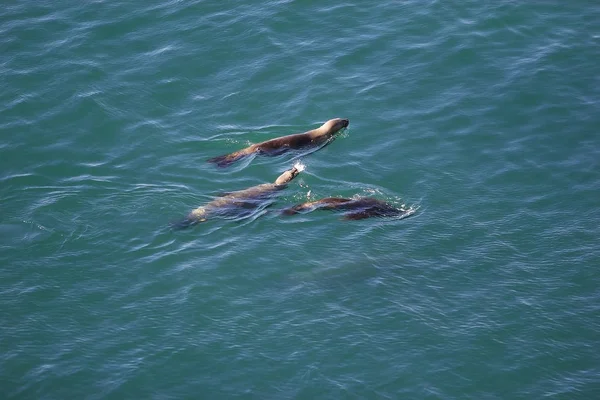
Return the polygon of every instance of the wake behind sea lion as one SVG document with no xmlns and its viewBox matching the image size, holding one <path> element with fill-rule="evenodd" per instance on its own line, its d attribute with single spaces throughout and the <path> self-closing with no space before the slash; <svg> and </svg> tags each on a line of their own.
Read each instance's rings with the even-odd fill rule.
<svg viewBox="0 0 600 400">
<path fill-rule="evenodd" d="M 328 197 L 318 200 L 299 204 L 284 210 L 283 214 L 288 215 L 292 215 L 303 212 L 310 212 L 318 209 L 323 210 L 331 210 L 350 211 L 342 218 L 349 220 L 358 220 L 373 217 L 407 217 L 413 214 L 416 210 L 413 208 L 396 207 L 384 201 L 369 197 L 349 198 Z"/>
<path fill-rule="evenodd" d="M 209 159 L 208 161 L 214 163 L 220 167 L 225 167 L 241 159 L 254 153 L 264 155 L 279 155 L 291 149 L 302 149 L 319 146 L 325 143 L 338 132 L 349 125 L 349 119 L 334 118 L 324 123 L 321 127 L 302 133 L 294 134 L 273 139 L 255 144 L 230 154 L 220 156 Z"/>
<path fill-rule="evenodd" d="M 228 193 L 211 201 L 205 205 L 197 208 L 190 213 L 183 221 L 173 224 L 173 227 L 177 229 L 183 229 L 201 222 L 205 222 L 207 219 L 219 216 L 243 215 L 244 213 L 257 208 L 276 194 L 280 190 L 284 189 L 290 181 L 294 179 L 305 167 L 299 164 L 286 171 L 278 177 L 274 183 L 270 183 L 262 184 L 238 191 Z"/>
</svg>

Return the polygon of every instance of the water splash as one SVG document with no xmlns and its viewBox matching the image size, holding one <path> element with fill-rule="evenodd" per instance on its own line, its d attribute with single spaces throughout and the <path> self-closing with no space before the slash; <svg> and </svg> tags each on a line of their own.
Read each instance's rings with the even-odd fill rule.
<svg viewBox="0 0 600 400">
<path fill-rule="evenodd" d="M 298 161 L 292 166 L 295 168 L 300 172 L 304 171 L 306 169 L 306 165 L 300 161 Z"/>
</svg>

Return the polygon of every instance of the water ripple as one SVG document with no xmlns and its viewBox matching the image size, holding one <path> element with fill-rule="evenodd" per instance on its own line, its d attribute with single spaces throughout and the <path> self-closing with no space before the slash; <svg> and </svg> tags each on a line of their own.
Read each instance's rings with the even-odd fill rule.
<svg viewBox="0 0 600 400">
<path fill-rule="evenodd" d="M 366 7 L 348 2 L 311 5 L 283 0 L 261 4 L 168 1 L 134 5 L 114 2 L 7 4 L 0 13 L 0 128 L 5 139 L 0 145 L 0 244 L 3 344 L 0 373 L 8 397 L 185 396 L 207 390 L 219 397 L 419 397 L 491 398 L 510 393 L 533 398 L 554 395 L 589 398 L 597 385 L 598 305 L 597 194 L 600 187 L 597 129 L 600 97 L 597 70 L 600 7 L 570 3 L 387 2 Z M 272 204 L 241 217 L 208 222 L 183 232 L 171 232 L 168 224 L 223 193 L 269 182 L 298 159 L 308 167 Z M 277 136 L 308 130 L 338 115 L 352 120 L 347 132 L 317 152 L 254 158 L 223 171 L 206 162 L 208 158 Z M 360 195 L 421 207 L 412 218 L 341 221 L 338 213 L 317 212 L 284 219 L 279 210 L 310 198 Z M 497 379 L 487 380 L 482 371 L 492 372 Z"/>
</svg>

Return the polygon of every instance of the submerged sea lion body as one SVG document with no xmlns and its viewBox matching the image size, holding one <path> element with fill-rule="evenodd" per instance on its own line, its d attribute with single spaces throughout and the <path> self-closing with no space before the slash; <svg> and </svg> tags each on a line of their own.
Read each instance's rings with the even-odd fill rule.
<svg viewBox="0 0 600 400">
<path fill-rule="evenodd" d="M 268 183 L 255 186 L 246 189 L 228 193 L 211 201 L 205 205 L 197 208 L 190 213 L 184 220 L 174 225 L 177 228 L 182 229 L 201 222 L 205 222 L 208 219 L 217 216 L 239 215 L 258 207 L 266 200 L 272 197 L 280 190 L 284 189 L 290 181 L 296 177 L 300 171 L 298 168 L 294 167 L 280 175 L 274 183 Z"/>
<path fill-rule="evenodd" d="M 413 214 L 415 210 L 411 209 L 398 208 L 384 201 L 368 197 L 363 197 L 351 199 L 345 198 L 329 197 L 296 205 L 283 211 L 284 215 L 291 215 L 303 212 L 310 212 L 318 209 L 323 210 L 330 210 L 351 211 L 344 216 L 344 219 L 353 220 L 358 220 L 373 217 L 395 217 L 400 216 L 405 217 Z"/>
<path fill-rule="evenodd" d="M 301 149 L 318 146 L 323 144 L 341 130 L 349 125 L 348 119 L 335 118 L 326 122 L 320 127 L 303 133 L 294 134 L 273 139 L 249 146 L 233 153 L 209 159 L 208 161 L 216 164 L 221 167 L 227 166 L 251 154 L 274 155 L 281 154 L 291 149 Z"/>
</svg>

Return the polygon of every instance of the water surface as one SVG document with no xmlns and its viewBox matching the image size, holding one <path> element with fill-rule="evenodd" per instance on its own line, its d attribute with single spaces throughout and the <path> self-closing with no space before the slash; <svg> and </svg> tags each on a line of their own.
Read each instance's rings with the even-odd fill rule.
<svg viewBox="0 0 600 400">
<path fill-rule="evenodd" d="M 600 90 L 600 8 L 592 2 L 483 2 L 387 1 L 367 6 L 344 2 L 275 1 L 260 5 L 243 2 L 11 2 L 0 10 L 0 286 L 0 379 L 3 398 L 200 398 L 311 399 L 315 398 L 590 399 L 600 392 L 599 228 Z M 307 167 L 271 205 L 241 218 L 213 220 L 178 233 L 168 229 L 169 223 L 222 193 L 272 181 L 296 160 L 293 156 L 259 158 L 221 170 L 205 160 L 269 138 L 309 130 L 334 117 L 350 118 L 350 128 L 326 148 L 299 158 Z M 312 198 L 360 195 L 420 207 L 412 218 L 342 221 L 339 214 L 322 211 L 283 219 L 276 210 Z"/>
</svg>

